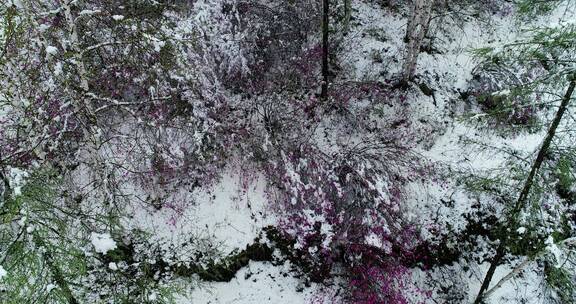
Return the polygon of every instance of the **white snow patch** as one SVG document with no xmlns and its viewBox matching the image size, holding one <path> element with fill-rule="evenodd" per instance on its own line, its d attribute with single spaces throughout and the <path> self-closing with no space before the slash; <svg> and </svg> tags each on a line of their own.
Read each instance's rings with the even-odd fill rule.
<svg viewBox="0 0 576 304">
<path fill-rule="evenodd" d="M 41 24 L 40 26 L 39 24 L 38 30 L 41 32 L 43 32 L 49 29 L 50 27 L 50 25 L 45 24 Z"/>
<path fill-rule="evenodd" d="M 54 284 L 51 283 L 46 286 L 46 291 L 49 292 L 56 288 L 57 286 Z"/>
<path fill-rule="evenodd" d="M 149 296 L 149 300 L 153 301 L 157 299 L 158 295 L 156 292 L 152 292 Z"/>
<path fill-rule="evenodd" d="M 47 54 L 47 57 L 51 55 L 52 56 L 56 55 L 58 52 L 58 48 L 54 46 L 47 46 L 45 50 Z"/>
<path fill-rule="evenodd" d="M 551 253 L 554 257 L 557 264 L 554 266 L 559 269 L 562 265 L 563 255 L 562 251 L 557 245 L 554 241 L 553 236 L 549 236 L 545 242 L 546 246 L 546 250 Z"/>
<path fill-rule="evenodd" d="M 154 46 L 154 50 L 157 52 L 160 52 L 162 47 L 166 46 L 164 41 L 154 40 L 152 42 Z"/>
<path fill-rule="evenodd" d="M 90 238 L 96 252 L 104 254 L 106 254 L 108 251 L 113 250 L 117 247 L 116 243 L 108 233 L 104 233 L 102 234 L 92 232 Z"/>
<path fill-rule="evenodd" d="M 372 233 L 370 233 L 365 239 L 365 244 L 379 248 L 382 248 L 383 244 L 381 240 L 376 234 Z"/>
<path fill-rule="evenodd" d="M 83 10 L 78 14 L 81 15 L 91 15 L 99 13 L 101 13 L 101 10 Z"/>
<path fill-rule="evenodd" d="M 163 243 L 175 245 L 189 241 L 191 235 L 207 237 L 219 244 L 219 248 L 224 252 L 229 252 L 235 249 L 243 249 L 247 244 L 251 244 L 265 226 L 275 223 L 275 219 L 267 209 L 267 200 L 265 192 L 266 184 L 265 177 L 259 176 L 248 182 L 243 180 L 242 173 L 232 169 L 225 172 L 220 180 L 213 185 L 196 189 L 190 192 L 186 188 L 173 193 L 160 210 L 145 210 L 141 208 L 134 208 L 134 218 L 127 224 L 135 228 L 144 230 L 152 234 L 151 238 Z"/>
<path fill-rule="evenodd" d="M 57 76 L 59 76 L 62 72 L 63 71 L 62 67 L 62 63 L 60 62 L 59 62 L 55 64 L 54 69 L 54 74 Z"/>
<path fill-rule="evenodd" d="M 24 215 L 24 216 L 21 217 L 17 222 L 18 225 L 22 227 L 25 226 L 27 218 L 28 217 Z"/>
<path fill-rule="evenodd" d="M 21 193 L 22 188 L 25 184 L 25 179 L 29 176 L 28 172 L 25 171 L 17 168 L 10 168 L 9 175 L 9 179 L 10 187 L 13 191 L 13 196 L 18 196 L 22 194 L 22 191 Z"/>
<path fill-rule="evenodd" d="M 5 277 L 7 275 L 7 271 L 0 265 L 0 280 L 4 279 L 2 278 Z"/>
<path fill-rule="evenodd" d="M 251 261 L 247 267 L 242 268 L 230 282 L 223 283 L 217 282 L 212 282 L 202 286 L 203 288 L 194 289 L 190 295 L 186 296 L 181 296 L 177 301 L 178 304 L 185 304 L 192 303 L 197 304 L 220 303 L 231 303 L 254 304 L 268 303 L 283 304 L 299 304 L 310 303 L 317 287 L 314 285 L 299 292 L 298 290 L 303 288 L 303 283 L 290 275 L 290 263 L 278 266 L 263 262 L 255 262 Z"/>
</svg>

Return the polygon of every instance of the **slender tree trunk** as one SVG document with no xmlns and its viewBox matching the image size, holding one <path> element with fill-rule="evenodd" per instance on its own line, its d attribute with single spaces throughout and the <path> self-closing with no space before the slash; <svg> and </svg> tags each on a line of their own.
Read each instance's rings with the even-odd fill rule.
<svg viewBox="0 0 576 304">
<path fill-rule="evenodd" d="M 417 61 L 421 46 L 429 25 L 432 9 L 433 1 L 429 0 L 413 0 L 411 15 L 407 25 L 407 30 L 405 38 L 406 44 L 406 49 L 403 70 L 402 81 L 406 83 L 413 78 L 416 69 Z"/>
<path fill-rule="evenodd" d="M 0 165 L 0 206 L 3 206 L 4 203 L 7 202 L 11 194 L 10 183 L 7 177 L 3 172 L 4 168 L 5 167 Z"/>
<path fill-rule="evenodd" d="M 72 15 L 71 6 L 70 8 L 71 2 L 67 1 L 63 1 L 63 6 L 65 18 L 70 32 L 70 44 L 73 51 L 73 56 L 80 82 L 80 87 L 82 94 L 86 95 L 89 91 L 88 76 L 87 70 L 84 62 L 83 55 L 78 34 L 78 30 L 76 25 L 74 16 Z M 81 110 L 85 113 L 92 119 L 95 117 L 92 107 L 88 98 L 83 97 L 81 106 L 76 105 L 77 109 Z"/>
<path fill-rule="evenodd" d="M 484 293 L 484 298 L 488 297 L 495 291 L 499 288 L 503 286 L 505 282 L 506 282 L 518 275 L 527 265 L 536 260 L 539 256 L 544 254 L 547 250 L 541 250 L 536 256 L 527 259 L 514 268 L 513 270 L 501 279 L 489 290 Z M 570 246 L 576 242 L 576 236 L 571 238 L 565 239 L 558 243 L 558 245 L 565 246 Z"/>
<path fill-rule="evenodd" d="M 344 0 L 344 32 L 347 33 L 349 29 L 349 26 L 351 18 L 351 13 L 352 15 L 351 9 L 352 11 L 351 5 L 351 1 L 353 0 Z"/>
<path fill-rule="evenodd" d="M 86 93 L 89 89 L 88 81 L 86 76 L 87 74 L 85 66 L 83 60 L 82 56 L 82 52 L 80 48 L 78 35 L 74 17 L 72 15 L 70 5 L 68 2 L 64 1 L 64 5 L 63 5 L 65 16 L 70 32 L 70 40 L 72 48 L 74 52 L 73 57 L 74 55 L 75 62 L 79 76 L 80 80 L 80 88 Z"/>
<path fill-rule="evenodd" d="M 329 74 L 328 65 L 329 47 L 328 43 L 329 37 L 329 0 L 323 0 L 323 5 L 322 28 L 322 79 L 323 77 L 321 92 L 321 99 L 326 100 L 328 96 Z"/>
<path fill-rule="evenodd" d="M 561 121 L 563 116 L 566 111 L 572 97 L 576 84 L 576 74 L 570 76 L 570 83 L 559 108 L 552 123 L 549 128 L 546 136 L 535 160 L 532 166 L 523 188 L 510 214 L 506 225 L 504 231 L 514 231 L 518 223 L 518 216 L 520 212 L 524 207 L 526 203 L 537 172 L 540 168 L 548 151 L 552 141 L 555 136 L 556 130 Z M 509 237 L 508 233 L 501 239 L 495 255 L 493 259 L 474 303 L 478 304 L 482 303 L 484 296 L 484 292 L 488 289 L 493 276 L 496 269 L 505 254 L 506 247 Z"/>
</svg>

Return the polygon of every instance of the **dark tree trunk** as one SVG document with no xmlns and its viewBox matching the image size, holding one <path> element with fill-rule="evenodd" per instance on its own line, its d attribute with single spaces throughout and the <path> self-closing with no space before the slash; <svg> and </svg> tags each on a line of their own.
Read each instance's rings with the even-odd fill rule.
<svg viewBox="0 0 576 304">
<path fill-rule="evenodd" d="M 328 65 L 329 47 L 328 43 L 329 37 L 329 0 L 323 0 L 323 5 L 322 28 L 322 79 L 323 77 L 321 92 L 321 99 L 326 100 L 328 96 L 329 72 Z"/>
<path fill-rule="evenodd" d="M 351 2 L 351 0 L 344 0 L 344 14 L 345 12 L 344 21 L 344 29 L 345 33 L 347 33 L 349 29 L 352 11 Z"/>
</svg>

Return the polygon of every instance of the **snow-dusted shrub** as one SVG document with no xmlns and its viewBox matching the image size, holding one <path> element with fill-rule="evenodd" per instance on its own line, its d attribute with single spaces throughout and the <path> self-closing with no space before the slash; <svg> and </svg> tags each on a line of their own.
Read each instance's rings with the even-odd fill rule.
<svg viewBox="0 0 576 304">
<path fill-rule="evenodd" d="M 312 33 L 317 16 L 317 6 L 312 3 L 300 3 L 285 1 L 279 4 L 263 3 L 255 1 L 240 1 L 206 0 L 197 2 L 194 7 L 195 20 L 194 24 L 210 43 L 202 43 L 202 56 L 215 67 L 213 71 L 223 86 L 241 94 L 249 96 L 267 91 L 295 90 L 309 87 L 305 77 L 311 78 L 314 71 L 309 66 L 318 67 L 319 58 L 314 57 L 314 47 L 309 45 L 308 36 Z"/>
<path fill-rule="evenodd" d="M 545 280 L 548 285 L 553 288 L 555 295 L 550 295 L 550 301 L 560 301 L 560 303 L 570 303 L 576 301 L 576 277 L 574 274 L 572 264 L 565 268 L 563 267 L 557 267 L 555 261 L 545 261 L 544 266 L 544 270 Z"/>
<path fill-rule="evenodd" d="M 309 278 L 316 281 L 330 280 L 336 271 L 343 269 L 349 285 L 346 301 L 363 298 L 383 301 L 387 298 L 394 298 L 399 304 L 404 297 L 402 287 L 409 269 L 402 263 L 407 260 L 417 260 L 419 253 L 413 251 L 419 242 L 418 229 L 403 215 L 404 186 L 410 181 L 427 173 L 421 161 L 411 152 L 410 135 L 402 128 L 370 126 L 368 122 L 371 112 L 364 99 L 374 98 L 375 102 L 388 102 L 390 97 L 380 85 L 372 83 L 352 83 L 333 93 L 335 105 L 323 103 L 314 96 L 292 96 L 288 94 L 270 93 L 239 101 L 230 98 L 222 104 L 227 114 L 220 121 L 226 131 L 220 134 L 233 140 L 226 141 L 243 168 L 247 179 L 262 172 L 268 182 L 268 194 L 271 209 L 280 217 L 279 229 L 290 239 L 296 238 L 296 246 L 290 250 L 303 261 Z M 324 123 L 332 120 L 342 121 L 342 127 L 356 135 L 355 140 L 347 145 L 324 147 L 318 141 L 316 130 Z M 333 113 L 334 107 L 341 109 L 337 114 Z M 345 119 L 338 115 L 349 115 Z"/>
<path fill-rule="evenodd" d="M 449 24 L 453 22 L 462 25 L 466 23 L 472 17 L 484 22 L 490 23 L 494 17 L 509 17 L 516 11 L 515 4 L 505 0 L 436 0 L 434 8 L 435 14 L 436 15 L 433 19 L 434 27 L 439 29 L 443 26 L 442 23 Z M 446 32 L 446 28 L 442 30 Z"/>
<path fill-rule="evenodd" d="M 250 34 L 245 37 L 248 41 L 253 40 L 250 51 L 252 55 L 253 61 L 248 63 L 251 70 L 251 74 L 247 81 L 255 92 L 265 92 L 262 90 L 282 90 L 295 91 L 310 88 L 311 84 L 306 82 L 306 77 L 312 77 L 311 73 L 306 73 L 301 69 L 307 65 L 319 66 L 320 58 L 314 56 L 315 46 L 308 43 L 309 38 L 315 31 L 315 26 L 318 19 L 318 7 L 311 2 L 292 2 L 286 1 L 279 5 L 264 5 L 253 2 L 249 3 L 245 2 L 239 5 L 239 13 L 244 22 L 245 32 Z"/>
<path fill-rule="evenodd" d="M 538 111 L 543 108 L 541 95 L 536 93 L 531 93 L 531 85 L 536 79 L 544 74 L 545 70 L 540 66 L 536 66 L 526 69 L 517 66 L 513 67 L 508 67 L 495 62 L 487 62 L 477 66 L 473 72 L 473 77 L 469 85 L 468 93 L 471 99 L 479 105 L 482 110 L 494 118 L 496 122 L 507 124 L 529 126 L 535 125 L 538 119 Z"/>
<path fill-rule="evenodd" d="M 401 95 L 397 96 L 397 94 L 384 85 L 378 82 L 368 81 L 363 82 L 344 82 L 333 88 L 330 92 L 331 102 L 331 106 L 343 109 L 360 110 L 365 112 L 355 114 L 364 116 L 368 115 L 367 111 L 374 111 L 373 104 L 394 102 L 399 98 L 401 102 L 405 97 Z M 354 102 L 363 103 L 368 102 L 374 103 L 367 106 L 362 107 L 353 104 Z"/>
<path fill-rule="evenodd" d="M 55 301 L 74 303 L 72 297 L 85 302 L 98 302 L 163 300 L 165 295 L 155 291 L 168 289 L 150 273 L 127 260 L 108 263 L 107 258 L 117 251 L 93 252 L 88 240 L 90 233 L 112 230 L 114 239 L 120 235 L 120 219 L 137 203 L 173 206 L 177 204 L 164 198 L 176 187 L 190 190 L 215 178 L 222 162 L 223 142 L 213 133 L 223 131 L 215 127 L 216 118 L 203 103 L 218 99 L 217 94 L 204 94 L 212 83 L 191 73 L 189 69 L 197 64 L 195 56 L 187 57 L 190 46 L 185 36 L 194 34 L 192 30 L 174 27 L 165 17 L 174 13 L 154 1 L 81 1 L 58 3 L 29 0 L 14 6 L 14 21 L 21 27 L 7 43 L 0 59 L 0 169 L 3 185 L 6 169 L 13 167 L 24 169 L 49 168 L 49 174 L 40 176 L 21 195 L 2 204 L 9 212 L 1 214 L 2 257 L 9 256 L 3 265 L 9 272 L 8 297 L 16 303 L 26 302 L 26 297 L 48 297 Z M 55 284 L 58 280 L 68 280 L 74 287 Z M 38 280 L 27 281 L 27 273 Z M 23 221 L 21 226 L 12 225 L 19 220 Z M 58 180 L 58 185 L 52 185 L 52 178 Z M 171 15 L 172 20 L 179 20 L 177 15 Z M 2 194 L 15 192 L 10 188 Z M 48 190 L 41 192 L 32 186 Z"/>
<path fill-rule="evenodd" d="M 34 163 L 49 162 L 61 168 L 65 174 L 74 169 L 83 176 L 89 176 L 88 180 L 76 179 L 78 184 L 85 181 L 92 186 L 89 192 L 100 200 L 109 200 L 110 196 L 127 197 L 122 191 L 133 192 L 137 186 L 154 201 L 176 187 L 185 185 L 190 188 L 209 182 L 218 175 L 217 171 L 223 159 L 224 143 L 229 137 L 217 137 L 218 113 L 222 113 L 222 94 L 213 89 L 215 82 L 199 68 L 197 74 L 191 73 L 190 68 L 206 66 L 200 57 L 191 54 L 193 45 L 190 38 L 198 34 L 195 28 L 189 27 L 178 12 L 154 1 L 80 1 L 69 4 L 48 3 L 45 8 L 40 1 L 27 0 L 14 7 L 14 20 L 23 28 L 7 44 L 5 60 L 1 61 L 3 73 L 0 103 L 0 165 L 6 164 L 28 168 Z M 82 189 L 84 185 L 78 185 L 73 189 Z"/>
<path fill-rule="evenodd" d="M 0 160 L 5 163 L 20 167 L 28 167 L 34 162 L 49 160 L 57 162 L 69 157 L 78 147 L 78 140 L 83 136 L 72 105 L 64 101 L 65 98 L 41 92 L 33 98 L 32 102 L 28 104 L 10 103 L 0 104 L 0 108 L 4 111 L 4 117 L 0 118 Z"/>
<path fill-rule="evenodd" d="M 313 146 L 306 145 L 278 151 L 278 159 L 271 159 L 263 166 L 267 176 L 275 190 L 269 194 L 278 213 L 282 215 L 280 226 L 284 232 L 297 240 L 294 249 L 301 253 L 303 258 L 313 265 L 309 274 L 312 279 L 321 281 L 330 278 L 337 267 L 343 267 L 346 271 L 350 286 L 349 300 L 356 303 L 381 303 L 387 299 L 396 301 L 390 303 L 403 303 L 402 285 L 406 268 L 402 266 L 400 260 L 407 255 L 418 254 L 412 251 L 419 241 L 418 234 L 413 225 L 404 219 L 402 212 L 403 186 L 410 174 L 403 170 L 413 170 L 418 166 L 404 146 L 398 145 L 396 139 L 366 141 L 334 155 L 327 155 Z"/>
<path fill-rule="evenodd" d="M 10 30 L 11 37 L 5 43 L 0 61 L 1 70 L 0 109 L 0 166 L 10 165 L 21 167 L 27 167 L 36 162 L 41 162 L 47 159 L 56 162 L 63 161 L 76 150 L 81 133 L 79 109 L 71 102 L 66 90 L 56 84 L 51 75 L 49 59 L 60 51 L 53 46 L 42 44 L 32 29 L 34 25 L 31 16 L 24 15 L 14 7 L 11 7 L 10 19 L 3 19 L 13 26 Z"/>
<path fill-rule="evenodd" d="M 576 175 L 574 174 L 575 170 L 574 155 L 572 154 L 565 155 L 561 155 L 557 161 L 555 170 L 553 172 L 553 176 L 557 179 L 556 184 L 556 191 L 560 198 L 567 200 L 571 202 L 576 202 Z"/>
</svg>

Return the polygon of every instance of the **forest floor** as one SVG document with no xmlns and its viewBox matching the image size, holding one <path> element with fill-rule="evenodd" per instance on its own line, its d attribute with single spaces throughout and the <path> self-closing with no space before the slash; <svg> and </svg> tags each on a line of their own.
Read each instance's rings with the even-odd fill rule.
<svg viewBox="0 0 576 304">
<path fill-rule="evenodd" d="M 407 89 L 404 104 L 383 105 L 381 120 L 389 119 L 398 111 L 408 112 L 408 120 L 399 122 L 398 127 L 409 129 L 417 146 L 417 153 L 441 172 L 437 177 L 414 185 L 409 193 L 407 212 L 422 227 L 422 237 L 433 242 L 439 231 L 449 231 L 453 234 L 461 233 L 466 227 L 469 217 L 482 208 L 498 207 L 484 197 L 467 194 L 459 188 L 461 172 L 489 171 L 502 167 L 511 151 L 527 156 L 536 150 L 544 135 L 544 131 L 503 135 L 490 130 L 476 119 L 483 113 L 476 106 L 462 100 L 461 94 L 467 90 L 477 63 L 471 51 L 476 48 L 501 45 L 513 41 L 523 34 L 511 17 L 495 14 L 490 18 L 479 20 L 471 18 L 463 23 L 448 17 L 433 22 L 434 37 L 427 51 L 420 54 L 416 81 Z M 245 181 L 240 169 L 230 166 L 221 180 L 192 194 L 193 208 L 181 209 L 176 206 L 158 211 L 139 211 L 129 224 L 148 232 L 165 248 L 185 242 L 189 235 L 200 235 L 216 240 L 224 256 L 243 249 L 254 241 L 266 226 L 275 224 L 277 220 L 266 204 L 266 183 L 263 177 Z M 403 12 L 393 12 L 378 5 L 354 2 L 354 16 L 351 29 L 337 54 L 341 69 L 335 82 L 364 81 L 389 82 L 400 70 L 406 21 Z M 288 261 L 281 265 L 264 261 L 250 261 L 246 267 L 241 268 L 229 282 L 206 282 L 179 296 L 179 303 L 207 304 L 212 303 L 269 303 L 286 304 L 309 303 L 321 294 L 337 293 L 336 287 L 304 282 Z M 481 261 L 488 251 L 488 247 L 475 251 L 474 256 L 462 256 L 450 266 L 423 274 L 418 268 L 413 269 L 413 279 L 422 287 L 431 282 L 451 289 L 450 294 L 436 295 L 437 303 L 461 303 L 473 301 L 489 263 L 474 263 L 470 261 Z M 489 303 L 538 303 L 538 295 L 546 291 L 536 273 L 539 269 L 537 265 L 529 265 L 520 275 L 506 283 L 490 297 Z M 497 269 L 493 282 L 497 281 L 523 260 L 519 259 Z M 551 20 L 560 20 L 567 12 L 559 11 Z M 324 139 L 326 146 L 342 137 Z M 548 21 L 533 20 L 533 26 L 537 25 Z M 487 149 L 479 153 L 478 145 Z"/>
</svg>

